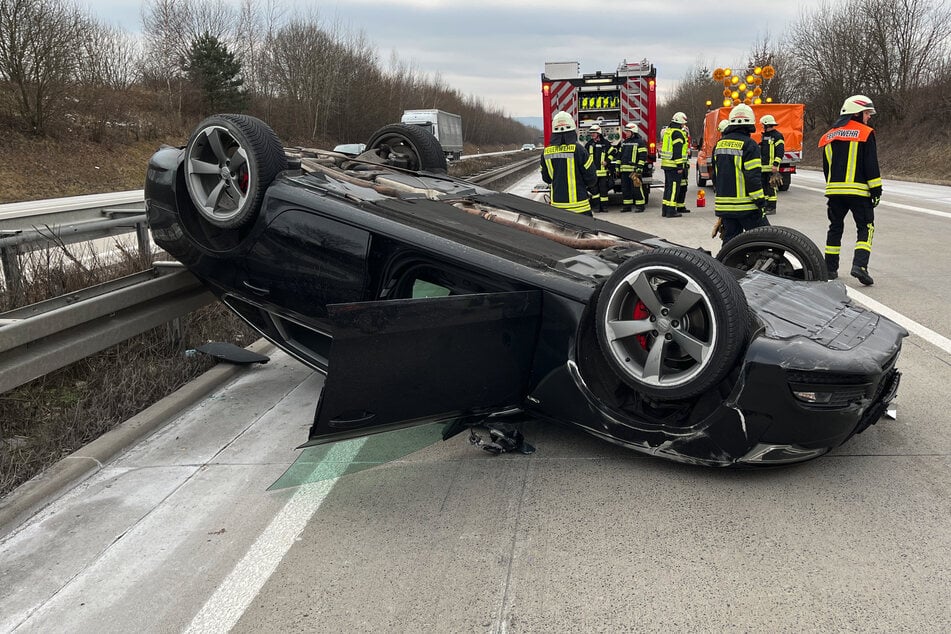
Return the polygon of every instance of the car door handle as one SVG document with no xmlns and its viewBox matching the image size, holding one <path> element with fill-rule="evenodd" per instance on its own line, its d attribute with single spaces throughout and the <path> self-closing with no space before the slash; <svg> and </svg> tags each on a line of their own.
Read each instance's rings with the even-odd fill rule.
<svg viewBox="0 0 951 634">
<path fill-rule="evenodd" d="M 358 412 L 346 412 L 334 417 L 328 421 L 329 425 L 336 428 L 356 428 L 363 427 L 372 423 L 377 417 L 375 413 L 364 411 Z"/>
<path fill-rule="evenodd" d="M 246 280 L 242 282 L 245 287 L 255 294 L 259 296 L 266 296 L 270 294 L 270 290 L 266 288 L 255 286 Z"/>
</svg>

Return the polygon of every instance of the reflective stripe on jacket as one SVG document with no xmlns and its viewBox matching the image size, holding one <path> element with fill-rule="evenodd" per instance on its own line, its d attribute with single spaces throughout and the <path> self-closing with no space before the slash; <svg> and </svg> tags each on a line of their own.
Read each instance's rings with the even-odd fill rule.
<svg viewBox="0 0 951 634">
<path fill-rule="evenodd" d="M 541 158 L 541 175 L 543 180 L 550 185 L 550 197 L 552 206 L 576 213 L 591 211 L 587 188 L 597 183 L 593 163 L 594 159 L 581 145 L 573 143 L 564 145 L 555 145 L 546 147 Z"/>
<path fill-rule="evenodd" d="M 747 132 L 733 131 L 725 134 L 717 143 L 714 149 L 713 164 L 713 178 L 716 195 L 714 205 L 715 212 L 718 216 L 735 213 L 743 213 L 757 210 L 759 206 L 753 201 L 765 198 L 762 186 L 762 168 L 760 148 Z"/>
<path fill-rule="evenodd" d="M 646 163 L 648 150 L 646 145 L 640 135 L 635 133 L 628 138 L 623 140 L 620 145 L 620 171 L 623 173 L 642 172 Z"/>
<path fill-rule="evenodd" d="M 588 140 L 587 150 L 592 157 L 597 176 L 605 178 L 608 174 L 608 165 L 610 162 L 611 143 L 601 136 L 598 141 Z"/>
<path fill-rule="evenodd" d="M 767 172 L 771 172 L 773 166 L 779 167 L 785 157 L 784 140 L 783 134 L 775 129 L 763 133 L 760 145 L 762 166 L 762 171 Z"/>
<path fill-rule="evenodd" d="M 680 127 L 675 124 L 670 124 L 663 132 L 660 155 L 662 168 L 680 168 L 684 166 L 688 163 L 687 150 L 687 140 L 685 131 Z"/>
<path fill-rule="evenodd" d="M 823 169 L 826 181 L 825 196 L 850 195 L 876 198 L 881 196 L 882 182 L 877 157 L 877 148 L 873 129 L 853 119 L 848 121 L 845 125 L 830 130 L 820 138 L 819 148 L 823 149 Z"/>
</svg>

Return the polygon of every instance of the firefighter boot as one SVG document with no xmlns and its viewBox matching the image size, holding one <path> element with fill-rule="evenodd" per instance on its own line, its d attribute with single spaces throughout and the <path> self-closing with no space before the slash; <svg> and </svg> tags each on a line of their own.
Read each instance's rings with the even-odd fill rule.
<svg viewBox="0 0 951 634">
<path fill-rule="evenodd" d="M 827 253 L 825 255 L 825 261 L 829 275 L 829 280 L 837 279 L 838 275 L 839 261 L 839 256 Z"/>
<path fill-rule="evenodd" d="M 854 264 L 851 270 L 851 275 L 859 280 L 863 285 L 868 286 L 873 285 L 874 281 L 872 277 L 868 274 L 867 268 Z"/>
<path fill-rule="evenodd" d="M 636 213 L 643 213 L 645 210 L 645 206 L 641 205 L 636 205 L 634 209 L 635 214 Z"/>
<path fill-rule="evenodd" d="M 622 213 L 631 212 L 632 210 L 630 206 L 623 206 L 620 211 Z"/>
</svg>

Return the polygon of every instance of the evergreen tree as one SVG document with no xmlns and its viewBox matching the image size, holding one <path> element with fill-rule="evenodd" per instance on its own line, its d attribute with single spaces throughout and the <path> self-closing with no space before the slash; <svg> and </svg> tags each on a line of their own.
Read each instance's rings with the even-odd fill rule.
<svg viewBox="0 0 951 634">
<path fill-rule="evenodd" d="M 224 111 L 239 111 L 247 108 L 247 95 L 242 89 L 241 64 L 222 42 L 216 37 L 206 32 L 194 39 L 190 47 L 185 66 L 187 78 L 200 95 L 201 109 L 205 114 Z"/>
</svg>

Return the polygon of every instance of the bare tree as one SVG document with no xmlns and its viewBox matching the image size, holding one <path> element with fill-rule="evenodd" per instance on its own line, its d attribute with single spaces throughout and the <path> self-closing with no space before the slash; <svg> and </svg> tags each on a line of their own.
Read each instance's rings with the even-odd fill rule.
<svg viewBox="0 0 951 634">
<path fill-rule="evenodd" d="M 850 94 L 863 93 L 875 98 L 885 121 L 903 118 L 916 93 L 938 79 L 948 57 L 951 38 L 951 5 L 927 0 L 850 0 L 834 6 L 824 4 L 812 14 L 802 16 L 792 31 L 790 48 L 797 52 L 794 74 L 802 100 L 813 105 L 827 121 L 834 119 L 843 100 Z"/>
<path fill-rule="evenodd" d="M 0 77 L 9 82 L 13 90 L 11 97 L 16 112 L 29 129 L 37 134 L 44 134 L 52 117 L 67 103 L 68 89 L 73 83 L 78 57 L 75 52 L 79 47 L 81 36 L 89 20 L 76 8 L 60 0 L 0 0 Z"/>
<path fill-rule="evenodd" d="M 120 28 L 106 25 L 90 20 L 81 38 L 81 61 L 77 69 L 77 79 L 82 86 L 103 86 L 116 90 L 127 90 L 138 80 L 142 59 L 138 40 Z"/>
<path fill-rule="evenodd" d="M 222 0 L 146 0 L 142 7 L 142 21 L 145 34 L 145 64 L 143 74 L 165 85 L 170 107 L 181 116 L 183 104 L 185 66 L 192 42 L 203 35 L 208 34 L 231 45 L 237 38 L 238 14 L 234 8 Z"/>
<path fill-rule="evenodd" d="M 951 5 L 945 3 L 935 4 L 927 0 L 869 0 L 864 6 L 869 21 L 868 52 L 871 61 L 868 80 L 873 92 L 879 96 L 878 108 L 900 120 L 904 119 L 913 95 L 927 85 L 937 80 L 941 66 L 948 58 L 951 35 Z"/>
</svg>

